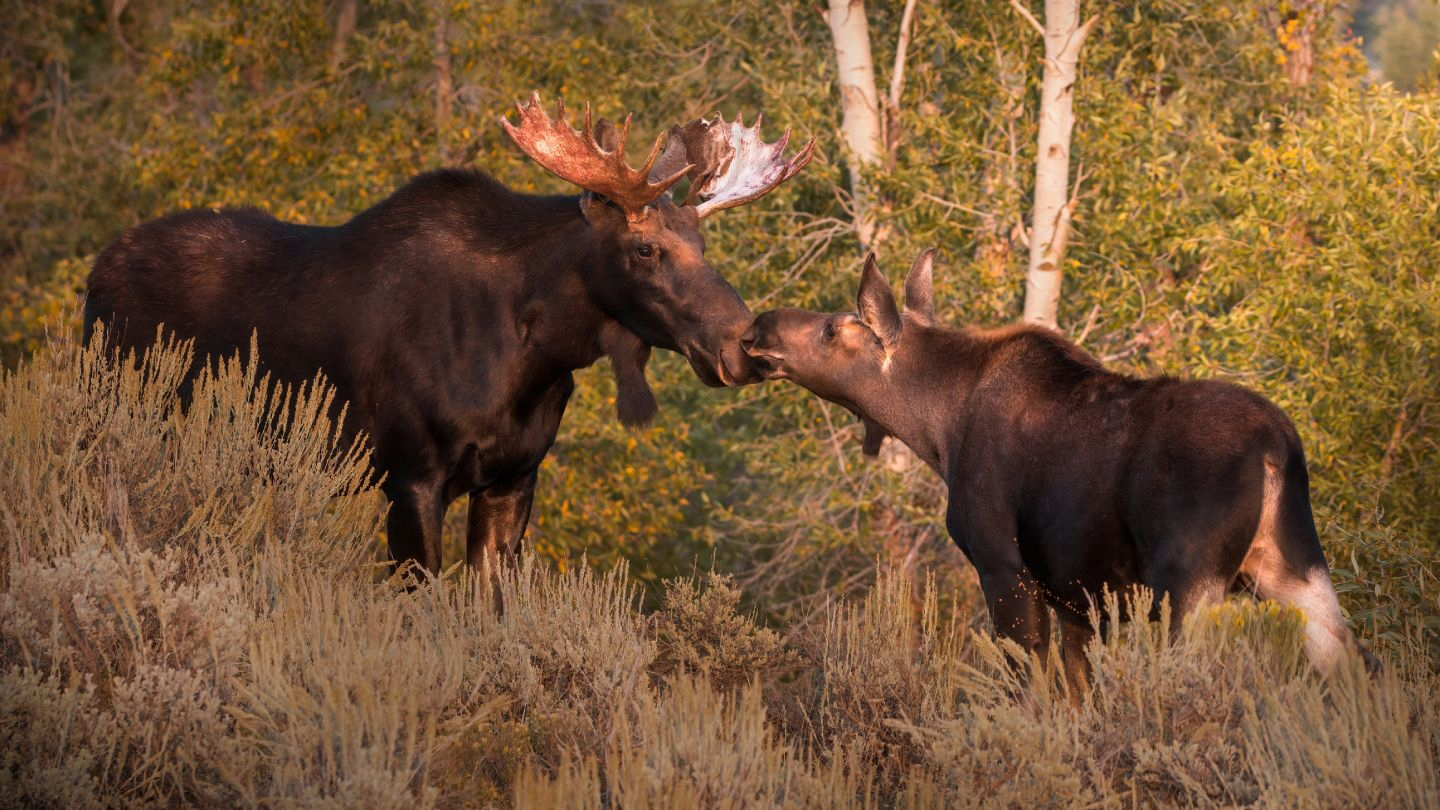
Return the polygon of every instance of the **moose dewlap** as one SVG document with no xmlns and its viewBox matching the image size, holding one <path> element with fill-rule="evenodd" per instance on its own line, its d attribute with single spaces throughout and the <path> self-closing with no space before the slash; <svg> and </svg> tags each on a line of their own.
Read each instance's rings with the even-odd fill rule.
<svg viewBox="0 0 1440 810">
<path fill-rule="evenodd" d="M 883 435 L 893 436 L 913 449 L 948 485 L 947 529 L 977 570 L 995 630 L 1027 650 L 1042 652 L 1050 636 L 1048 609 L 1053 609 L 1060 625 L 1064 663 L 1073 682 L 1085 678 L 1083 647 L 1093 635 L 1088 606 L 1106 589 L 1120 592 L 1143 584 L 1169 600 L 1178 617 L 1239 590 L 1295 606 L 1307 616 L 1305 650 L 1316 667 L 1326 672 L 1347 648 L 1376 663 L 1345 627 L 1312 517 L 1305 459 L 1295 427 L 1279 408 L 1254 392 L 1225 382 L 1135 378 L 1106 370 L 1097 360 L 1052 330 L 1026 325 L 993 330 L 943 328 L 934 322 L 932 280 L 934 249 L 916 259 L 907 278 L 905 309 L 901 312 L 872 254 L 866 261 L 855 312 L 826 314 L 784 308 L 759 315 L 740 341 L 764 377 L 789 380 L 856 413 L 866 424 L 866 452 L 876 451 Z"/>
</svg>

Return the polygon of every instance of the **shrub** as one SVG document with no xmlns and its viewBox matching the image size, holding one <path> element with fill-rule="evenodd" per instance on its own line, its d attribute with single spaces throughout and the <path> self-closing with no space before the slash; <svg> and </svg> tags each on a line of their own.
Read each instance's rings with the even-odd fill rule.
<svg viewBox="0 0 1440 810">
<path fill-rule="evenodd" d="M 726 691 L 737 689 L 757 679 L 763 684 L 773 684 L 796 667 L 799 658 L 786 647 L 781 636 L 773 630 L 761 626 L 740 612 L 741 593 L 731 577 L 710 572 L 701 579 L 675 579 L 667 582 L 660 609 L 653 618 L 659 654 L 650 671 L 661 678 L 684 672 L 704 673 L 716 689 Z"/>
<path fill-rule="evenodd" d="M 349 569 L 374 556 L 374 538 L 383 513 L 372 484 L 367 451 L 358 443 L 344 449 L 330 415 L 334 394 L 319 380 L 294 390 L 270 383 L 259 373 L 253 348 L 246 363 L 234 358 L 212 364 L 194 380 L 189 407 L 180 407 L 179 392 L 193 359 L 188 345 L 169 343 L 134 362 L 112 362 L 101 349 L 99 333 L 88 348 L 65 340 L 36 356 L 20 370 L 0 377 L 0 524 L 8 551 L 0 576 L 24 558 L 48 559 L 104 538 L 139 549 L 177 549 L 173 562 L 183 567 L 211 558 L 231 571 L 252 571 L 244 563 L 266 550 L 295 557 L 296 562 L 320 570 Z"/>
<path fill-rule="evenodd" d="M 1382 795 L 1402 806 L 1422 806 L 1433 793 L 1437 725 L 1428 692 L 1440 684 L 1433 674 L 1385 675 L 1372 683 L 1353 659 L 1334 678 L 1322 679 L 1312 673 L 1301 651 L 1304 616 L 1274 604 L 1237 600 L 1196 613 L 1171 644 L 1168 615 L 1159 622 L 1113 623 L 1110 637 L 1089 647 L 1093 681 L 1077 706 L 1066 700 L 1055 668 L 1015 673 L 1004 646 L 984 635 L 973 638 L 953 710 L 927 721 L 898 724 L 920 742 L 923 760 L 934 773 L 950 806 L 1009 806 L 1125 802 L 1147 806 L 1262 805 L 1362 806 Z M 1147 611 L 1152 598 L 1143 591 L 1130 596 L 1130 613 Z M 1113 619 L 1120 615 L 1120 599 L 1111 595 L 1103 609 Z M 1382 786 L 1406 781 L 1391 794 Z M 1424 762 L 1430 775 L 1417 773 Z"/>
<path fill-rule="evenodd" d="M 1440 752 L 1439 690 L 1424 579 L 1369 618 L 1388 628 L 1375 639 L 1390 668 L 1373 682 L 1355 664 L 1322 680 L 1302 656 L 1300 613 L 1243 599 L 1197 613 L 1171 643 L 1168 622 L 1120 624 L 1088 650 L 1094 678 L 1085 694 L 1067 695 L 1054 660 L 1011 666 L 1017 650 L 990 638 L 975 607 L 944 609 L 934 577 L 919 583 L 902 569 L 878 565 L 873 588 L 825 603 L 814 622 L 780 634 L 741 612 L 742 593 L 726 575 L 669 581 L 650 614 L 623 565 L 603 574 L 584 564 L 557 568 L 526 552 L 512 565 L 476 573 L 460 567 L 410 588 L 400 577 L 378 578 L 372 564 L 382 510 L 362 447 L 339 448 L 323 382 L 293 392 L 268 386 L 253 364 L 230 360 L 198 378 L 187 407 L 178 394 L 190 358 L 184 345 L 163 346 L 137 362 L 107 363 L 96 349 L 57 343 L 0 380 L 0 537 L 5 542 L 0 593 L 0 806 L 320 805 L 381 807 L 518 806 L 604 807 L 1178 805 L 1370 805 L 1380 791 L 1395 806 L 1433 806 Z M 1357 566 L 1340 580 L 1378 589 L 1402 578 L 1398 569 L 1370 581 Z M 1113 596 L 1102 608 L 1116 618 L 1121 602 Z"/>
<path fill-rule="evenodd" d="M 616 720 L 617 735 L 600 766 L 593 757 L 565 760 L 556 780 L 550 781 L 531 773 L 519 780 L 516 807 L 596 807 L 655 808 L 694 807 L 734 809 L 756 807 L 834 808 L 863 806 L 872 798 L 863 778 L 854 772 L 855 761 L 839 755 L 832 766 L 812 764 L 798 749 L 780 738 L 768 722 L 760 687 L 756 683 L 730 695 L 718 692 L 703 678 L 683 675 L 669 682 L 662 697 L 641 707 L 632 717 L 618 712 Z"/>
<path fill-rule="evenodd" d="M 55 778 L 87 773 L 63 794 L 83 805 L 112 799 L 124 803 L 228 803 L 240 796 L 235 778 L 257 768 L 259 752 L 237 733 L 234 711 L 242 699 L 243 676 L 254 665 L 246 649 L 276 598 L 274 573 L 290 578 L 292 567 L 351 570 L 368 554 L 378 516 L 363 452 L 336 448 L 328 395 L 319 383 L 295 393 L 265 384 L 251 364 L 228 361 L 197 379 L 190 408 L 179 408 L 178 389 L 191 360 L 187 347 L 169 344 L 135 364 L 108 362 L 96 341 L 90 348 L 59 342 L 0 380 L 0 534 L 5 542 L 0 599 L 0 649 L 8 678 L 18 679 L 3 712 L 8 727 L 43 720 L 48 711 L 36 705 L 46 691 L 68 711 L 59 742 L 34 733 L 12 737 L 18 762 L 26 762 L 10 795 L 23 802 L 57 798 Z M 65 769 L 38 765 L 58 744 Z"/>
<path fill-rule="evenodd" d="M 897 789 L 921 759 L 914 737 L 890 721 L 926 721 L 947 712 L 956 699 L 964 636 L 954 617 L 942 617 L 933 580 L 917 595 L 916 583 L 899 571 L 881 571 L 873 588 L 856 602 L 837 601 L 826 610 L 820 630 L 801 642 L 810 672 L 803 684 L 804 726 L 794 730 L 812 735 L 811 745 L 818 750 L 847 749 L 875 768 L 883 789 Z"/>
</svg>

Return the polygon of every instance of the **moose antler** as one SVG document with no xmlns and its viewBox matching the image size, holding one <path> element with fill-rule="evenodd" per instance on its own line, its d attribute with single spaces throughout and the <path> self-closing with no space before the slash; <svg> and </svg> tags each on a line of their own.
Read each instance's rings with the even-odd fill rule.
<svg viewBox="0 0 1440 810">
<path fill-rule="evenodd" d="M 670 129 L 670 140 L 652 171 L 652 176 L 670 171 L 687 161 L 692 165 L 686 172 L 692 181 L 688 204 L 698 197 L 704 200 L 694 207 L 699 217 L 703 218 L 716 211 L 748 203 L 764 195 L 801 170 L 812 159 L 815 142 L 814 137 L 790 160 L 784 160 L 784 151 L 791 137 L 788 129 L 776 143 L 766 144 L 759 135 L 763 116 L 757 116 L 754 127 L 744 127 L 742 117 L 727 123 L 718 112 L 714 121 L 702 119 Z"/>
<path fill-rule="evenodd" d="M 686 164 L 659 178 L 652 177 L 652 171 L 667 137 L 663 134 L 656 140 L 644 164 L 638 170 L 630 168 L 625 158 L 625 145 L 633 116 L 627 115 L 617 134 L 602 118 L 597 126 L 592 125 L 590 105 L 586 103 L 583 130 L 577 131 L 566 122 L 563 100 L 557 101 L 555 117 L 550 119 L 542 108 L 538 92 L 532 92 L 528 104 L 515 104 L 520 119 L 518 125 L 512 125 L 506 116 L 501 119 L 502 126 L 523 151 L 548 171 L 586 190 L 602 195 L 621 207 L 631 221 L 642 219 L 647 206 L 688 173 L 692 167 Z M 608 142 L 603 145 L 597 140 L 597 132 Z"/>
</svg>

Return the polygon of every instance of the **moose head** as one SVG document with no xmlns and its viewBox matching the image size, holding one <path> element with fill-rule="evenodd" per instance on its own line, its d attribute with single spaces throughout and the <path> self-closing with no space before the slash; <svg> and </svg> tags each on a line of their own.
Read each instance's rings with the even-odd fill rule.
<svg viewBox="0 0 1440 810">
<path fill-rule="evenodd" d="M 794 309 L 780 309 L 760 314 L 742 337 L 741 344 L 763 378 L 791 380 L 823 398 L 840 404 L 861 417 L 867 427 L 863 450 L 870 455 L 877 453 L 884 433 L 869 414 L 883 411 L 890 396 L 886 391 L 891 370 L 904 351 L 914 348 L 914 340 L 902 345 L 902 335 L 910 329 L 934 324 L 933 293 L 933 269 L 936 250 L 932 248 L 917 256 L 906 279 L 904 313 L 900 310 L 872 252 L 866 260 L 854 312 L 826 314 Z"/>
<path fill-rule="evenodd" d="M 751 321 L 751 313 L 734 288 L 707 263 L 700 221 L 714 212 L 756 200 L 802 169 L 813 156 L 814 139 L 787 161 L 784 156 L 789 130 L 773 145 L 762 141 L 758 121 L 751 128 L 719 117 L 697 120 L 658 136 L 640 169 L 630 167 L 624 154 L 632 115 L 617 128 L 603 119 L 593 122 L 588 103 L 580 131 L 567 124 L 563 102 L 558 103 L 553 118 L 542 109 L 538 94 L 533 92 L 527 104 L 517 104 L 518 124 L 502 119 L 505 130 L 527 155 L 554 174 L 582 188 L 580 208 L 599 245 L 583 273 L 592 300 L 639 341 L 618 340 L 606 347 L 622 386 L 644 386 L 643 368 L 651 345 L 682 353 L 701 380 L 711 386 L 747 384 L 761 379 L 738 340 Z M 668 192 L 685 177 L 691 181 L 685 202 L 676 205 Z"/>
</svg>

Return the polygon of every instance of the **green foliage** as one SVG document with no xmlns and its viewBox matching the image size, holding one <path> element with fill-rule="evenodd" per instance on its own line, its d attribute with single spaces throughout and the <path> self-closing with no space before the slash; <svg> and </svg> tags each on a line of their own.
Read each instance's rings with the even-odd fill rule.
<svg viewBox="0 0 1440 810">
<path fill-rule="evenodd" d="M 1316 116 L 1283 120 L 1276 138 L 1255 148 L 1219 182 L 1220 202 L 1233 216 L 1195 229 L 1192 237 L 1201 242 L 1210 282 L 1186 291 L 1197 314 L 1187 325 L 1184 369 L 1202 373 L 1243 373 L 1294 416 L 1306 439 L 1313 480 L 1322 499 L 1357 510 L 1381 509 L 1407 529 L 1435 530 L 1428 507 L 1440 494 L 1434 473 L 1435 387 L 1428 382 L 1440 357 L 1440 262 L 1422 243 L 1440 238 L 1440 176 L 1435 171 L 1440 152 L 1440 105 L 1427 99 L 1400 99 L 1380 90 L 1333 97 Z"/>
</svg>

